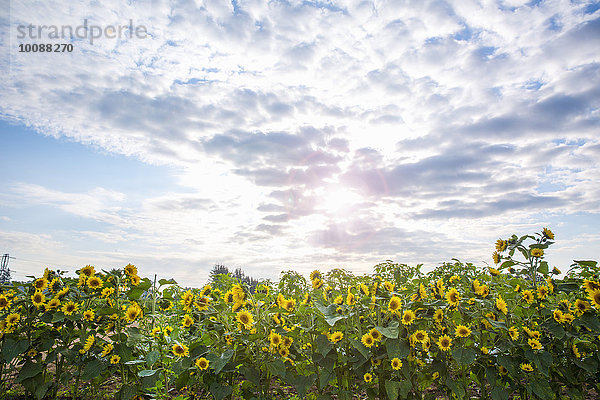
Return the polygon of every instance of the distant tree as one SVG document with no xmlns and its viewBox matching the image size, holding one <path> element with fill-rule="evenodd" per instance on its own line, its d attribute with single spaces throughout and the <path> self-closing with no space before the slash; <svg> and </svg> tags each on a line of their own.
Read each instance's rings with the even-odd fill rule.
<svg viewBox="0 0 600 400">
<path fill-rule="evenodd" d="M 240 281 L 240 282 L 248 285 L 253 292 L 259 282 L 258 280 L 246 275 L 241 268 L 237 268 L 232 272 L 225 266 L 220 264 L 216 264 L 211 271 L 209 281 L 211 284 L 215 283 L 218 279 L 218 275 L 227 275 L 231 277 Z"/>
</svg>

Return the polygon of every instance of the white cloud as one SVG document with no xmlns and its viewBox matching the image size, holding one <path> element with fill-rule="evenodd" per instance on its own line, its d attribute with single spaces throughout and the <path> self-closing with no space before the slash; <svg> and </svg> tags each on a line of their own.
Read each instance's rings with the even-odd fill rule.
<svg viewBox="0 0 600 400">
<path fill-rule="evenodd" d="M 210 259 L 211 251 L 226 255 L 238 265 L 280 267 L 289 258 L 305 269 L 319 260 L 345 260 L 364 264 L 404 244 L 398 255 L 417 258 L 427 250 L 419 242 L 427 237 L 447 255 L 458 242 L 450 239 L 476 225 L 477 237 L 494 239 L 493 227 L 501 224 L 517 227 L 531 215 L 544 210 L 550 213 L 598 212 L 598 124 L 600 97 L 598 14 L 585 14 L 585 5 L 556 0 L 533 4 L 522 1 L 393 1 L 321 3 L 241 1 L 236 2 L 200 1 L 71 4 L 68 11 L 58 3 L 11 4 L 11 46 L 18 44 L 15 24 L 78 25 L 87 17 L 90 24 L 145 24 L 151 37 L 142 39 L 75 41 L 73 54 L 30 54 L 11 51 L 10 64 L 2 60 L 9 77 L 0 84 L 2 115 L 34 127 L 44 134 L 68 137 L 153 164 L 178 165 L 183 172 L 177 179 L 188 189 L 130 204 L 128 194 L 101 187 L 86 193 L 68 193 L 26 183 L 11 188 L 12 196 L 111 224 L 110 231 L 81 230 L 108 245 L 134 240 L 183 260 Z M 341 223 L 318 207 L 328 188 L 341 182 L 362 198 L 355 213 Z M 474 255 L 481 258 L 482 243 L 468 239 Z"/>
</svg>

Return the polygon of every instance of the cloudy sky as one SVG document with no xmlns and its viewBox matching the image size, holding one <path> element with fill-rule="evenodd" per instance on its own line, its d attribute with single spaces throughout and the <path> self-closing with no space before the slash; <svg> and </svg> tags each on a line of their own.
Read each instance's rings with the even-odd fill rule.
<svg viewBox="0 0 600 400">
<path fill-rule="evenodd" d="M 410 264 L 423 263 L 429 269 L 453 257 L 480 265 L 491 264 L 495 239 L 552 228 L 559 239 L 547 258 L 564 271 L 573 259 L 600 259 L 600 2 L 575 0 L 333 1 L 197 0 L 81 1 L 75 2 L 2 0 L 0 107 L 0 253 L 10 253 L 14 278 L 40 273 L 45 265 L 70 270 L 89 264 L 108 269 L 134 262 L 144 276 L 172 277 L 188 285 L 202 285 L 215 262 L 238 268 L 255 277 L 276 279 L 282 270 L 294 269 L 306 274 L 314 268 L 344 267 L 358 273 L 370 272 L 372 266 L 387 259 Z M 73 52 L 19 53 L 20 46 L 34 43 L 72 44 Z M 102 37 L 90 38 L 101 29 Z"/>
</svg>

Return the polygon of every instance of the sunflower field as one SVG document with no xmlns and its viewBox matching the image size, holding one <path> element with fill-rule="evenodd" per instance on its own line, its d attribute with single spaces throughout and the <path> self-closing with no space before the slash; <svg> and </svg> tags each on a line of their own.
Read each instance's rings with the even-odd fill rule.
<svg viewBox="0 0 600 400">
<path fill-rule="evenodd" d="M 375 266 L 372 274 L 358 276 L 344 270 L 313 271 L 308 279 L 293 271 L 284 272 L 277 284 L 266 281 L 251 289 L 225 274 L 202 288 L 183 288 L 173 280 L 141 278 L 135 265 L 103 272 L 89 265 L 77 270 L 78 278 L 67 277 L 65 273 L 47 268 L 41 277 L 0 288 L 0 398 L 173 399 L 440 399 L 596 399 L 600 390 L 600 272 L 595 261 L 576 261 L 563 273 L 543 260 L 549 246 L 553 244 L 554 234 L 545 227 L 540 233 L 497 240 L 493 256 L 495 267 L 481 267 L 453 260 L 425 273 L 419 268 L 388 261 Z"/>
</svg>

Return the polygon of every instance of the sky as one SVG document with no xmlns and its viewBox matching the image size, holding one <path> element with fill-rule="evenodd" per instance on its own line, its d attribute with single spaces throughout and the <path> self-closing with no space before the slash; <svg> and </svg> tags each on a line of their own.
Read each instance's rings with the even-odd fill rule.
<svg viewBox="0 0 600 400">
<path fill-rule="evenodd" d="M 533 0 L 377 1 L 152 0 L 67 2 L 1 0 L 0 67 L 0 254 L 9 253 L 14 279 L 41 274 L 44 267 L 73 271 L 88 264 L 107 270 L 133 263 L 143 276 L 173 278 L 188 286 L 202 286 L 215 263 L 242 269 L 251 277 L 277 280 L 281 271 L 294 270 L 306 275 L 314 269 L 344 268 L 357 274 L 370 273 L 375 264 L 388 260 L 431 269 L 454 258 L 481 266 L 491 265 L 496 239 L 553 229 L 557 242 L 546 252 L 549 263 L 566 272 L 573 259 L 600 259 L 600 1 Z M 52 44 L 53 52 L 25 52 L 34 43 Z"/>
</svg>

